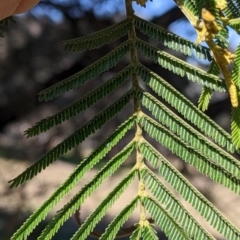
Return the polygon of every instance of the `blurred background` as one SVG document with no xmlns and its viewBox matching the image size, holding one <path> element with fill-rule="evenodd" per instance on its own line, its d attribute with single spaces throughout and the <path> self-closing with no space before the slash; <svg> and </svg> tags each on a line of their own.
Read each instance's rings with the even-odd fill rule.
<svg viewBox="0 0 240 240">
<path fill-rule="evenodd" d="M 27 13 L 15 16 L 16 24 L 12 23 L 9 28 L 5 27 L 1 29 L 5 37 L 0 39 L 0 182 L 0 240 L 7 240 L 34 210 L 40 206 L 67 177 L 81 160 L 85 157 L 123 121 L 131 114 L 133 109 L 130 105 L 120 114 L 84 142 L 57 161 L 27 184 L 15 189 L 9 189 L 8 181 L 15 177 L 49 150 L 98 113 L 109 104 L 109 98 L 104 99 L 86 111 L 43 134 L 31 139 L 25 139 L 24 131 L 43 118 L 53 114 L 79 98 L 95 87 L 109 79 L 117 72 L 128 64 L 128 57 L 116 66 L 81 88 L 77 89 L 47 103 L 38 101 L 38 93 L 42 90 L 79 71 L 100 58 L 110 51 L 126 38 L 121 39 L 97 49 L 88 52 L 74 53 L 64 53 L 62 41 L 82 36 L 98 31 L 124 19 L 125 13 L 123 0 L 43 0 L 33 9 Z M 239 217 L 240 211 L 238 196 L 201 175 L 196 170 L 185 164 L 159 144 L 153 143 L 184 175 L 236 225 L 240 227 Z M 194 42 L 196 38 L 195 31 L 184 17 L 182 13 L 176 6 L 173 0 L 165 1 L 154 0 L 147 3 L 146 9 L 134 4 L 135 14 Z M 196 104 L 201 90 L 201 86 L 171 73 L 140 55 L 141 62 L 167 80 L 177 89 L 189 98 Z M 206 113 L 228 131 L 230 127 L 230 103 L 227 93 L 214 93 L 209 109 Z M 110 181 L 106 181 L 93 198 L 87 200 L 80 212 L 83 220 L 106 195 L 109 190 L 116 185 L 133 164 L 133 155 L 124 165 L 123 169 L 117 172 Z M 78 185 L 57 207 L 52 210 L 46 219 L 33 233 L 28 239 L 35 240 L 43 228 L 60 207 L 64 205 L 104 164 L 105 159 L 86 175 Z M 201 68 L 207 70 L 209 62 L 196 59 L 194 56 L 189 57 L 165 48 L 163 44 L 150 40 L 153 45 Z M 75 219 L 71 218 L 53 239 L 58 240 L 69 239 L 78 227 Z M 103 228 L 121 208 L 121 200 L 109 211 L 108 215 L 98 227 Z M 132 138 L 131 134 L 125 137 L 105 158 L 110 159 Z M 229 46 L 230 51 L 234 51 L 239 43 L 239 36 L 229 28 L 231 44 Z M 109 96 L 112 101 L 120 96 L 130 87 L 128 83 Z M 125 201 L 136 192 L 136 183 L 133 183 L 123 197 Z M 217 239 L 224 239 L 203 221 L 200 216 L 195 215 L 197 219 L 213 233 Z M 129 222 L 137 221 L 138 217 L 137 212 Z M 149 41 L 147 37 L 137 33 L 143 40 Z M 160 236 L 165 237 L 158 228 Z"/>
</svg>

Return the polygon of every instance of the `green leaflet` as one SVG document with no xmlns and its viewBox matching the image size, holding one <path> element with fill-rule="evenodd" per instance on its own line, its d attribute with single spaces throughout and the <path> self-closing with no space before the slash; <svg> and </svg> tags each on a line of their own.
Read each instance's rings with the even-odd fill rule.
<svg viewBox="0 0 240 240">
<path fill-rule="evenodd" d="M 130 238 L 130 240 L 138 240 L 142 239 L 153 240 L 157 240 L 159 239 L 157 235 L 157 233 L 151 225 L 150 223 L 148 226 L 141 226 L 138 224 L 137 223 L 138 227 L 136 229 L 132 234 Z"/>
<path fill-rule="evenodd" d="M 208 136 L 214 139 L 214 141 L 224 148 L 225 146 L 229 152 L 234 152 L 235 148 L 232 142 L 231 136 L 219 126 L 208 117 L 204 114 L 198 108 L 163 79 L 142 65 L 139 65 L 136 70 L 138 74 L 143 80 L 145 82 L 160 96 L 165 100 L 180 113 L 182 114 L 184 118 L 188 120 L 192 123 L 201 131 Z"/>
<path fill-rule="evenodd" d="M 202 111 L 206 111 L 209 105 L 210 101 L 213 91 L 209 88 L 204 86 L 201 93 L 198 103 L 198 108 L 202 110 Z M 218 66 L 215 61 L 216 60 L 213 60 L 210 65 L 208 72 L 209 73 L 213 74 L 217 76 L 220 74 L 220 70 Z"/>
<path fill-rule="evenodd" d="M 137 175 L 137 172 L 134 168 L 114 189 L 101 203 L 95 210 L 85 221 L 71 239 L 72 240 L 86 239 L 86 238 L 105 214 L 106 212 L 120 196 L 123 192 L 129 185 Z"/>
<path fill-rule="evenodd" d="M 218 78 L 217 76 L 210 74 L 208 74 L 204 71 L 187 63 L 186 62 L 175 57 L 169 54 L 150 45 L 139 39 L 136 42 L 135 46 L 139 52 L 145 55 L 149 58 L 156 63 L 157 63 L 163 67 L 182 77 L 186 76 L 189 80 L 195 82 L 195 81 L 216 91 L 225 91 L 226 87 L 224 86 L 223 85 L 223 81 Z"/>
<path fill-rule="evenodd" d="M 130 41 L 128 40 L 120 45 L 112 51 L 103 57 L 87 67 L 81 71 L 50 87 L 44 90 L 39 93 L 39 101 L 48 101 L 53 99 L 68 91 L 76 88 L 80 86 L 86 82 L 95 78 L 101 74 L 102 73 L 108 70 L 114 66 L 129 52 L 130 48 Z"/>
<path fill-rule="evenodd" d="M 94 49 L 106 44 L 114 41 L 127 34 L 131 26 L 131 21 L 130 19 L 126 19 L 122 21 L 104 29 L 100 31 L 98 31 L 89 35 L 69 40 L 63 42 L 64 48 L 65 46 L 65 51 L 70 52 L 77 52 Z"/>
<path fill-rule="evenodd" d="M 240 234 L 240 230 L 237 228 L 222 215 L 213 205 L 182 176 L 169 162 L 169 161 L 162 156 L 157 150 L 148 143 L 146 141 L 142 141 L 140 147 L 141 151 L 144 155 L 146 159 L 150 161 L 154 167 L 157 161 L 161 161 L 161 164 L 159 168 L 159 172 L 170 185 L 187 201 L 215 228 L 228 239 L 235 240 L 239 240 Z"/>
<path fill-rule="evenodd" d="M 67 107 L 61 111 L 52 116 L 46 118 L 37 123 L 32 127 L 25 131 L 25 133 L 28 137 L 32 137 L 37 135 L 50 129 L 50 128 L 62 123 L 63 121 L 68 120 L 82 111 L 88 108 L 95 103 L 112 92 L 126 82 L 126 81 L 132 72 L 133 71 L 133 67 L 132 66 L 128 66 L 108 81 L 99 87 L 94 89 L 90 93 L 86 95 L 81 99 L 75 102 Z"/>
<path fill-rule="evenodd" d="M 140 227 L 138 223 L 137 225 L 139 227 L 137 227 L 130 237 L 130 240 L 140 240 L 142 235 L 142 230 L 143 230 L 141 226 Z"/>
<path fill-rule="evenodd" d="M 129 218 L 136 207 L 138 202 L 139 196 L 136 196 L 130 203 L 126 205 L 126 206 L 114 219 L 108 226 L 104 233 L 103 234 L 100 238 L 100 240 L 110 240 L 115 239 L 116 236 L 118 232 L 122 226 Z"/>
<path fill-rule="evenodd" d="M 148 240 L 159 240 L 158 235 L 157 237 L 157 232 L 153 229 L 151 225 L 148 226 L 143 228 L 142 231 L 142 238 Z"/>
<path fill-rule="evenodd" d="M 142 19 L 138 17 L 136 17 L 134 22 L 136 27 L 143 33 L 147 35 L 151 38 L 156 40 L 162 43 L 166 46 L 172 49 L 180 52 L 186 55 L 190 56 L 194 54 L 195 53 L 198 58 L 207 59 L 210 61 L 212 58 L 209 49 L 200 45 L 198 45 L 188 40 L 174 34 L 168 31 L 167 30 L 147 21 Z"/>
<path fill-rule="evenodd" d="M 213 91 L 209 88 L 205 87 L 203 87 L 201 93 L 201 94 L 198 101 L 198 108 L 202 110 L 202 111 L 206 111 L 208 108 L 210 101 Z"/>
<path fill-rule="evenodd" d="M 213 59 L 209 67 L 208 73 L 213 74 L 217 76 L 220 74 L 220 70 L 218 65 L 217 64 L 214 59 Z"/>
<path fill-rule="evenodd" d="M 171 216 L 174 220 L 174 221 L 179 223 L 179 224 L 189 236 L 191 236 L 195 239 L 203 239 L 205 240 L 210 239 L 214 240 L 214 238 L 200 226 L 200 225 L 194 218 L 185 208 L 177 198 L 168 190 L 166 186 L 163 185 L 157 178 L 149 169 L 146 168 L 141 170 L 141 175 L 145 182 L 148 187 L 160 204 L 165 205 L 165 210 L 171 214 Z"/>
<path fill-rule="evenodd" d="M 26 239 L 27 237 L 40 222 L 40 221 L 44 219 L 49 211 L 74 187 L 80 180 L 88 170 L 89 170 L 103 158 L 119 141 L 133 125 L 136 117 L 132 116 L 128 119 L 121 125 L 101 144 L 86 158 L 79 164 L 73 172 L 68 178 L 52 195 L 40 208 L 31 215 L 16 233 L 12 236 L 11 240 L 19 240 Z"/>
</svg>

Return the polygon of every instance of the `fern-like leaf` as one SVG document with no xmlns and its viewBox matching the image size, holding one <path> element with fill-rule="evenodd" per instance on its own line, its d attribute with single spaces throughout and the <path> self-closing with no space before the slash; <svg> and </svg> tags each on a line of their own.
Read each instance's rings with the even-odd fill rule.
<svg viewBox="0 0 240 240">
<path fill-rule="evenodd" d="M 174 221 L 179 223 L 180 225 L 185 231 L 189 236 L 193 236 L 194 239 L 202 239 L 206 240 L 209 239 L 214 240 L 213 236 L 212 236 L 207 232 L 201 226 L 194 218 L 185 208 L 181 203 L 157 178 L 149 169 L 145 168 L 141 171 L 141 175 L 143 179 L 144 179 L 146 184 L 153 194 L 158 201 L 161 204 L 166 206 L 165 210 L 169 212 L 174 220 Z"/>
<path fill-rule="evenodd" d="M 134 148 L 135 142 L 132 142 L 128 145 L 114 157 L 96 174 L 94 178 L 79 191 L 79 193 L 74 196 L 59 212 L 47 226 L 44 230 L 41 235 L 38 239 L 40 240 L 44 240 L 51 239 L 58 230 L 68 218 L 76 212 L 76 211 L 86 199 L 88 197 L 96 190 L 105 179 L 109 177 L 115 172 L 131 153 L 132 152 Z"/>
<path fill-rule="evenodd" d="M 240 230 L 227 220 L 215 207 L 212 203 L 211 203 L 198 191 L 180 174 L 178 170 L 177 170 L 170 164 L 168 160 L 163 157 L 155 148 L 145 141 L 142 141 L 140 145 L 141 151 L 144 155 L 147 160 L 149 160 L 152 165 L 156 167 L 156 162 L 162 161 L 160 167 L 159 172 L 164 179 L 188 202 L 208 221 L 209 221 L 212 226 L 217 229 L 217 231 L 224 235 L 226 239 L 239 240 L 240 236 Z"/>
<path fill-rule="evenodd" d="M 59 144 L 38 160 L 38 162 L 29 167 L 22 173 L 18 176 L 9 182 L 12 183 L 10 187 L 15 187 L 31 179 L 39 173 L 49 165 L 56 160 L 65 153 L 73 148 L 86 139 L 89 135 L 94 133 L 95 131 L 99 129 L 108 121 L 126 106 L 132 98 L 134 92 L 129 91 L 114 103 L 104 110 L 98 115 L 96 116 L 85 125 L 76 131 L 62 142 Z"/>
<path fill-rule="evenodd" d="M 186 76 L 189 80 L 195 82 L 195 81 L 216 91 L 226 91 L 226 87 L 223 85 L 223 81 L 218 78 L 217 76 L 210 74 L 208 74 L 204 71 L 187 63 L 184 61 L 152 46 L 139 39 L 136 42 L 135 46 L 139 52 L 143 54 L 149 58 L 156 63 L 160 65 L 164 68 L 169 70 L 176 74 L 181 76 L 182 77 Z"/>
<path fill-rule="evenodd" d="M 207 116 L 201 112 L 198 108 L 163 79 L 156 74 L 152 72 L 147 68 L 142 65 L 138 65 L 140 66 L 136 68 L 137 73 L 143 80 L 145 82 L 160 96 L 165 100 L 188 120 L 193 124 L 201 131 L 208 136 L 214 139 L 214 141 L 223 147 L 226 147 L 228 151 L 233 152 L 236 150 L 232 142 L 231 136 Z"/>
<path fill-rule="evenodd" d="M 132 116 L 128 119 L 113 132 L 104 142 L 100 145 L 86 158 L 82 161 L 68 178 L 52 195 L 39 209 L 32 214 L 16 233 L 12 236 L 11 240 L 22 240 L 26 238 L 40 222 L 40 221 L 44 219 L 49 211 L 76 185 L 88 170 L 89 170 L 103 158 L 119 141 L 133 125 L 136 117 Z"/>
<path fill-rule="evenodd" d="M 174 155 L 175 154 L 185 161 L 197 168 L 200 172 L 208 176 L 213 180 L 227 187 L 236 193 L 240 194 L 240 179 L 234 176 L 225 170 L 225 168 L 220 165 L 213 160 L 206 157 L 201 154 L 198 150 L 193 148 L 185 143 L 174 134 L 156 122 L 145 115 L 140 116 L 137 120 L 149 135 L 171 151 Z"/>
<path fill-rule="evenodd" d="M 198 108 L 202 110 L 202 111 L 206 111 L 209 105 L 210 101 L 213 91 L 209 88 L 204 86 L 201 93 L 198 103 Z M 220 74 L 220 70 L 215 60 L 213 60 L 210 65 L 208 72 L 209 73 L 213 74 L 217 76 Z"/>
<path fill-rule="evenodd" d="M 97 88 L 92 91 L 84 97 L 81 99 L 75 102 L 61 111 L 56 114 L 46 118 L 37 123 L 32 127 L 25 131 L 25 133 L 28 137 L 32 137 L 37 135 L 48 130 L 52 127 L 62 123 L 64 121 L 69 119 L 74 116 L 75 116 L 82 111 L 88 108 L 99 100 L 106 96 L 119 87 L 125 82 L 132 72 L 133 71 L 133 67 L 132 66 L 128 66 L 123 70 L 104 84 Z"/>
<path fill-rule="evenodd" d="M 156 201 L 149 197 L 144 197 L 143 200 L 144 205 L 148 211 L 151 215 L 157 225 L 161 228 L 168 238 L 170 240 L 177 240 L 175 239 L 182 240 L 189 240 L 192 238 L 191 237 L 187 235 L 184 231 L 169 215 L 164 208 L 160 206 Z"/>
<path fill-rule="evenodd" d="M 143 106 L 150 110 L 155 117 L 157 119 L 164 125 L 165 125 L 170 129 L 172 133 L 177 133 L 181 139 L 191 146 L 199 151 L 203 156 L 211 159 L 219 165 L 223 167 L 228 173 L 240 179 L 240 164 L 238 160 L 237 160 L 215 144 L 209 140 L 184 121 L 170 110 L 163 104 L 155 98 L 148 93 L 143 92 L 141 98 Z"/>
<path fill-rule="evenodd" d="M 125 189 L 126 189 L 136 176 L 137 172 L 134 168 L 114 189 L 111 193 L 108 194 L 108 195 L 95 210 L 85 221 L 79 229 L 74 235 L 71 239 L 72 240 L 86 239 L 87 237 L 93 230 L 96 225 L 102 218 L 106 213 L 106 212 L 114 203 L 121 195 Z"/>
<path fill-rule="evenodd" d="M 194 54 L 195 53 L 198 58 L 206 59 L 210 61 L 212 58 L 210 53 L 209 48 L 199 45 L 181 37 L 174 34 L 168 31 L 167 30 L 147 21 L 142 19 L 138 17 L 135 17 L 135 26 L 143 33 L 147 35 L 151 38 L 156 40 L 168 47 L 174 50 L 179 51 L 184 54 L 190 56 Z"/>
<path fill-rule="evenodd" d="M 70 52 L 77 52 L 94 49 L 102 46 L 106 44 L 114 41 L 127 34 L 131 26 L 131 20 L 127 19 L 125 19 L 125 20 L 99 31 L 96 32 L 86 36 L 69 40 L 63 42 L 64 48 L 65 46 L 65 51 Z"/>
<path fill-rule="evenodd" d="M 104 233 L 103 234 L 100 238 L 100 240 L 110 240 L 115 239 L 116 236 L 118 232 L 122 226 L 129 218 L 136 207 L 138 202 L 139 196 L 137 196 L 120 212 L 108 226 Z"/>
<path fill-rule="evenodd" d="M 112 51 L 103 57 L 87 67 L 81 71 L 50 87 L 44 90 L 39 93 L 39 101 L 48 101 L 53 99 L 68 91 L 76 88 L 80 86 L 86 82 L 95 78 L 101 74 L 102 73 L 108 70 L 117 64 L 127 53 L 130 49 L 130 41 L 128 40 L 120 45 Z"/>
<path fill-rule="evenodd" d="M 211 89 L 206 87 L 203 87 L 203 88 L 198 101 L 198 108 L 202 110 L 202 111 L 206 111 L 208 108 L 212 94 L 213 93 Z"/>
</svg>

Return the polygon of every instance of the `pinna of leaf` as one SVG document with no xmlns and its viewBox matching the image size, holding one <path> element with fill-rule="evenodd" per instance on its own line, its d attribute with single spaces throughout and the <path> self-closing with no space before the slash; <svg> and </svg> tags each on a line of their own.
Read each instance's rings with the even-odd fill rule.
<svg viewBox="0 0 240 240">
<path fill-rule="evenodd" d="M 239 56 L 240 51 L 237 50 L 235 55 L 227 50 L 229 34 L 227 28 L 228 25 L 238 32 L 239 24 L 236 24 L 236 17 L 240 17 L 239 11 L 232 12 L 231 8 L 233 7 L 232 3 L 225 1 L 227 0 L 215 1 L 208 1 L 200 3 L 197 10 L 197 5 L 187 5 L 185 1 L 181 0 L 174 0 L 188 19 L 193 27 L 195 27 L 197 34 L 197 45 L 205 41 L 207 44 L 213 58 L 210 66 L 215 66 L 215 70 L 211 67 L 209 69 L 210 73 L 216 75 L 220 73 L 223 75 L 228 92 L 230 96 L 230 101 L 232 106 L 231 127 L 231 131 L 232 141 L 236 149 L 239 151 L 240 145 L 240 124 L 239 89 L 240 85 L 239 80 Z M 204 86 L 199 99 L 199 108 L 205 111 L 208 107 L 211 96 L 213 92 L 208 86 Z M 229 64 L 234 61 L 234 65 L 232 73 L 229 69 Z M 201 18 L 198 17 L 199 11 Z"/>
</svg>

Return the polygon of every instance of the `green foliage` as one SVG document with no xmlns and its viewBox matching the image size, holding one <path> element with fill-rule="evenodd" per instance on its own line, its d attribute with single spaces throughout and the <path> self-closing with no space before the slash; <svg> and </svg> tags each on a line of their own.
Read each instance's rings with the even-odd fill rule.
<svg viewBox="0 0 240 240">
<path fill-rule="evenodd" d="M 51 239 L 59 229 L 77 210 L 81 211 L 82 204 L 100 187 L 104 180 L 110 178 L 130 156 L 134 152 L 135 163 L 119 183 L 92 212 L 79 227 L 76 233 L 72 236 L 71 240 L 85 239 L 92 234 L 98 235 L 99 239 L 110 240 L 119 237 L 129 235 L 131 240 L 140 239 L 154 240 L 158 238 L 153 224 L 158 225 L 168 238 L 173 240 L 180 239 L 214 239 L 172 192 L 173 189 L 200 214 L 207 222 L 227 239 L 232 240 L 240 240 L 240 231 L 217 210 L 210 201 L 197 190 L 192 185 L 145 137 L 145 133 L 183 160 L 214 181 L 230 189 L 240 195 L 240 163 L 231 154 L 240 149 L 240 107 L 232 109 L 232 136 L 224 130 L 208 117 L 189 100 L 176 90 L 164 79 L 140 63 L 138 53 L 147 57 L 155 63 L 179 76 L 203 85 L 203 90 L 199 100 L 199 108 L 206 111 L 213 91 L 226 91 L 224 80 L 218 77 L 220 70 L 216 60 L 212 58 L 210 49 L 197 44 L 171 33 L 164 29 L 135 16 L 132 7 L 132 0 L 126 0 L 126 19 L 114 25 L 95 33 L 83 37 L 70 40 L 64 42 L 65 50 L 69 52 L 76 52 L 94 49 L 128 35 L 128 39 L 110 52 L 83 70 L 39 93 L 39 101 L 48 101 L 82 85 L 88 81 L 92 80 L 113 67 L 129 54 L 130 58 L 130 64 L 107 81 L 61 111 L 38 122 L 24 133 L 29 137 L 38 135 L 84 111 L 122 86 L 128 80 L 132 87 L 114 102 L 110 103 L 104 110 L 87 122 L 22 173 L 11 181 L 11 187 L 16 187 L 30 180 L 53 162 L 85 140 L 118 114 L 131 102 L 133 106 L 132 114 L 104 141 L 86 158 L 82 160 L 73 172 L 68 178 L 39 209 L 34 212 L 12 236 L 12 240 L 25 240 L 41 221 L 46 217 L 48 213 L 82 178 L 86 174 L 110 152 L 127 133 L 134 131 L 135 135 L 129 143 L 102 167 L 96 175 L 59 211 L 42 232 L 38 239 L 44 240 Z M 216 5 L 216 1 L 176 0 L 177 4 L 192 23 L 199 18 L 202 8 L 208 8 L 222 27 L 215 37 L 216 42 L 223 50 L 228 42 L 228 34 L 221 20 L 221 13 L 230 18 L 227 23 L 237 29 L 240 21 L 232 19 L 239 17 L 240 7 L 240 1 L 227 0 L 228 8 L 219 10 Z M 102 234 L 95 234 L 95 227 L 133 181 L 138 181 L 138 188 L 132 195 L 132 201 L 126 205 L 114 218 Z M 210 69 L 206 72 L 138 38 L 136 34 L 136 30 L 161 43 L 168 48 L 182 53 L 188 56 L 195 54 L 198 58 L 210 61 Z M 238 89 L 240 88 L 239 77 L 240 48 L 238 47 L 234 64 L 232 78 Z M 135 209 L 139 209 L 139 220 L 134 226 L 127 229 L 122 229 L 123 224 L 128 220 Z M 141 80 L 157 94 L 157 98 L 139 84 Z M 146 0 L 137 0 L 138 5 L 145 6 Z M 148 162 L 157 171 L 153 172 L 150 168 Z M 151 219 L 147 219 L 147 212 L 151 215 Z"/>
<path fill-rule="evenodd" d="M 46 89 L 39 93 L 39 101 L 43 100 L 48 101 L 59 96 L 64 93 L 71 90 L 76 88 L 82 85 L 88 81 L 93 79 L 100 75 L 102 73 L 110 69 L 116 65 L 120 60 L 122 60 L 125 55 L 129 52 L 130 48 L 130 42 L 128 39 L 128 41 L 122 44 L 105 56 L 81 71 L 54 85 Z"/>
</svg>

